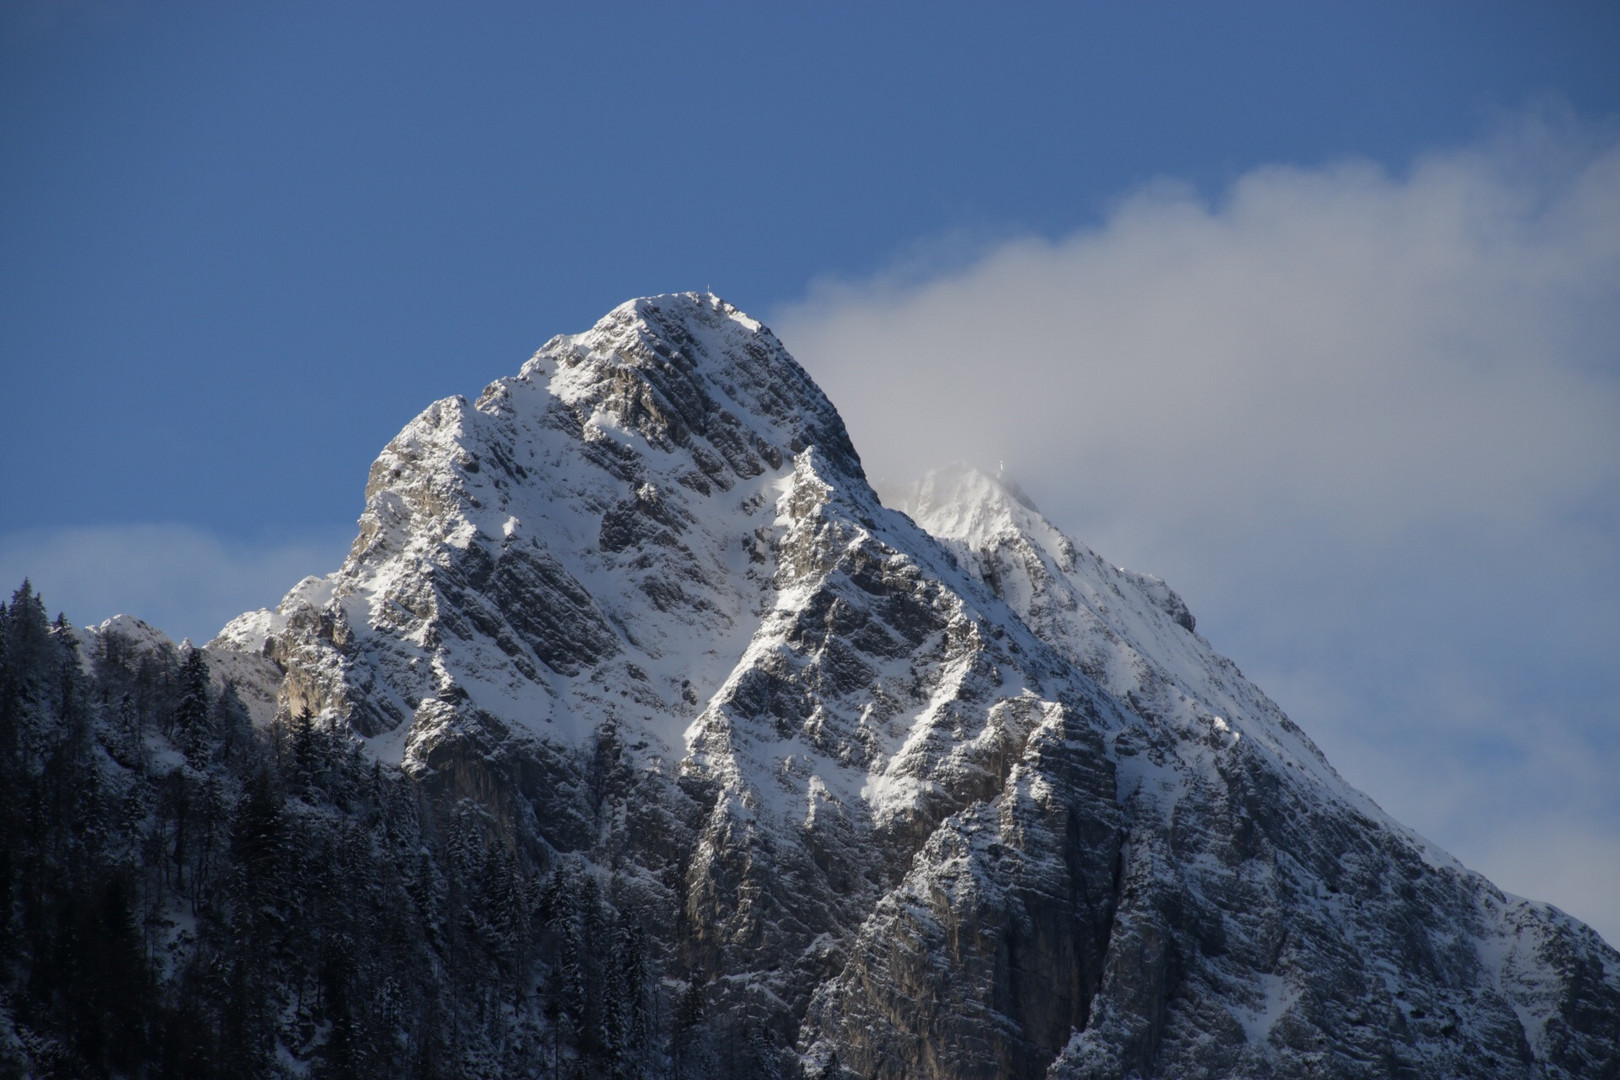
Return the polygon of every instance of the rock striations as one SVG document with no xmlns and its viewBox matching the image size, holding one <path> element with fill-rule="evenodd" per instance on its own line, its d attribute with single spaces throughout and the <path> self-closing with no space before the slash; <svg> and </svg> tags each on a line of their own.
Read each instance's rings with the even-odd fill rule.
<svg viewBox="0 0 1620 1080">
<path fill-rule="evenodd" d="M 1113 568 L 1051 526 L 1012 485 L 963 468 L 930 476 L 895 509 L 878 502 L 836 410 L 770 331 L 713 296 L 688 294 L 630 301 L 584 334 L 554 338 L 513 377 L 426 409 L 387 446 L 371 470 L 358 538 L 339 571 L 298 584 L 277 609 L 235 619 L 209 647 L 218 664 L 238 653 L 273 661 L 277 709 L 344 731 L 440 799 L 465 801 L 533 867 L 569 866 L 598 884 L 605 902 L 644 929 L 665 1013 L 681 1011 L 688 1041 L 667 1051 L 663 1069 L 703 1076 L 705 1060 L 757 1075 L 897 1077 L 1620 1077 L 1620 957 L 1588 929 L 1547 906 L 1509 897 L 1393 821 L 1339 778 L 1308 738 L 1197 633 L 1187 607 L 1161 580 Z"/>
</svg>

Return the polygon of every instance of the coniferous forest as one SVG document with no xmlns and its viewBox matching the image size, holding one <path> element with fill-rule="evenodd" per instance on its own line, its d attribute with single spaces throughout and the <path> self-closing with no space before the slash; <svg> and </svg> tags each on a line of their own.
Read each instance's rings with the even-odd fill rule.
<svg viewBox="0 0 1620 1080">
<path fill-rule="evenodd" d="M 7 1077 L 608 1077 L 749 1074 L 758 1062 L 694 1060 L 682 1052 L 708 1023 L 696 985 L 655 976 L 638 921 L 621 913 L 583 862 L 537 858 L 476 804 L 430 795 L 420 783 L 363 755 L 357 744 L 297 715 L 256 730 L 232 687 L 211 678 L 204 651 L 75 630 L 24 583 L 0 609 L 0 984 L 0 1075 Z"/>
</svg>

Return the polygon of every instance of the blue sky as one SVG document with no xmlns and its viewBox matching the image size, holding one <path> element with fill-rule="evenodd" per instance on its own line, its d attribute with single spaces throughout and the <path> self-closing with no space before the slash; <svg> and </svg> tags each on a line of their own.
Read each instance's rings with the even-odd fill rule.
<svg viewBox="0 0 1620 1080">
<path fill-rule="evenodd" d="M 840 404 L 873 471 L 899 480 L 939 459 L 1004 460 L 1051 516 L 1113 560 L 1160 573 L 1187 596 L 1205 632 L 1318 738 L 1344 773 L 1403 819 L 1514 890 L 1551 899 L 1620 940 L 1620 642 L 1612 612 L 1620 597 L 1619 319 L 1620 8 L 1605 3 L 1441 4 L 154 4 L 12 1 L 0 7 L 0 573 L 33 575 L 51 604 L 83 623 L 129 608 L 175 633 L 206 637 L 236 610 L 273 603 L 299 575 L 333 569 L 351 537 L 369 461 L 426 403 L 511 372 L 552 333 L 581 330 L 623 298 L 708 287 L 773 323 Z"/>
</svg>

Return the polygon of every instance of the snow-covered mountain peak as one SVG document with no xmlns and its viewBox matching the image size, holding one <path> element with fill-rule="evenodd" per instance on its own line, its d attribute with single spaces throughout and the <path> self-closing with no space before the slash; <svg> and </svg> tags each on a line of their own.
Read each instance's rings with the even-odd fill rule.
<svg viewBox="0 0 1620 1080">
<path fill-rule="evenodd" d="M 994 476 L 960 461 L 928 473 L 900 495 L 895 508 L 905 512 L 936 537 L 978 548 L 1005 536 L 1024 535 L 1037 543 L 1060 564 L 1071 567 L 1076 554 L 1072 542 L 1041 515 L 1028 495 L 1000 468 Z"/>
<path fill-rule="evenodd" d="M 244 614 L 211 647 L 278 667 L 276 710 L 343 731 L 459 807 L 476 804 L 502 838 L 547 867 L 576 866 L 650 934 L 693 1016 L 751 1018 L 774 1065 L 735 1073 L 953 1077 L 1180 1075 L 1490 1075 L 1494 1061 L 1525 1066 L 1498 1075 L 1571 1077 L 1604 1053 L 1583 1015 L 1620 1015 L 1620 961 L 1537 909 L 1515 904 L 1395 823 L 1336 775 L 1310 740 L 1200 634 L 1183 600 L 1160 579 L 1111 566 L 1044 517 L 1009 478 L 958 465 L 929 475 L 886 509 L 868 485 L 838 412 L 768 330 L 711 294 L 677 294 L 627 302 L 583 333 L 552 338 L 516 375 L 428 407 L 383 449 L 370 473 L 359 535 L 341 569 L 297 584 L 276 610 Z M 1388 1063 L 1346 1072 L 1341 1061 Z"/>
<path fill-rule="evenodd" d="M 553 338 L 513 377 L 495 380 L 475 402 L 453 397 L 430 405 L 385 448 L 371 468 L 358 538 L 339 572 L 298 584 L 274 612 L 249 613 L 224 630 L 219 645 L 274 654 L 300 673 L 283 686 L 286 708 L 338 716 L 388 758 L 411 759 L 451 710 L 539 738 L 578 744 L 609 714 L 648 734 L 666 755 L 681 752 L 684 729 L 728 680 L 783 578 L 778 543 L 812 507 L 837 495 L 855 529 L 880 511 L 837 411 L 769 330 L 711 294 L 679 294 L 628 301 L 584 333 Z"/>
<path fill-rule="evenodd" d="M 637 299 L 618 306 L 585 333 L 554 338 L 525 365 L 518 379 L 545 387 L 557 398 L 589 412 L 590 422 L 598 431 L 634 433 L 661 449 L 685 448 L 693 454 L 701 471 L 714 479 L 721 463 L 745 477 L 759 473 L 761 465 L 780 469 L 782 460 L 813 444 L 839 469 L 855 477 L 862 476 L 858 458 L 835 408 L 769 329 L 713 294 L 683 293 Z"/>
<path fill-rule="evenodd" d="M 159 653 L 177 648 L 167 634 L 136 617 L 121 613 L 104 620 L 98 626 L 85 628 L 89 634 L 105 637 L 115 636 L 123 640 L 128 648 L 137 652 Z"/>
</svg>

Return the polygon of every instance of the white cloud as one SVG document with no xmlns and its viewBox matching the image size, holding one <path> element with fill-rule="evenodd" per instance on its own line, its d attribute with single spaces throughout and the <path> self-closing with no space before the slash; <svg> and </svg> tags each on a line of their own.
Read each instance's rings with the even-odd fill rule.
<svg viewBox="0 0 1620 1080">
<path fill-rule="evenodd" d="M 873 465 L 910 474 L 946 453 L 1008 458 L 1026 472 L 1081 465 L 1077 497 L 1111 509 L 1172 499 L 1190 515 L 1280 509 L 1336 518 L 1361 535 L 1464 513 L 1498 523 L 1566 507 L 1603 481 L 1612 486 L 1620 454 L 1613 344 L 1620 336 L 1615 287 L 1620 257 L 1620 149 L 1611 144 L 1567 172 L 1529 182 L 1511 175 L 1512 156 L 1551 136 L 1538 129 L 1482 150 L 1432 157 L 1398 180 L 1363 162 L 1318 169 L 1266 168 L 1246 174 L 1214 208 L 1182 190 L 1162 185 L 1124 201 L 1104 226 L 1057 242 L 1029 239 L 1008 243 L 962 273 L 908 288 L 824 285 L 808 302 L 777 317 L 778 329 L 839 402 Z M 933 423 L 914 431 L 887 418 L 896 396 Z M 1610 370 L 1590 370 L 1595 353 Z"/>
<path fill-rule="evenodd" d="M 0 581 L 8 591 L 28 577 L 53 614 L 62 611 L 76 624 L 89 625 L 121 612 L 138 616 L 178 640 L 187 636 L 200 643 L 211 638 L 226 621 L 245 611 L 275 605 L 291 586 L 308 574 L 327 574 L 341 563 L 353 534 L 352 527 L 307 534 L 278 542 L 250 543 L 227 541 L 193 526 L 178 524 L 141 524 L 20 531 L 0 535 Z"/>
<path fill-rule="evenodd" d="M 1349 778 L 1443 845 L 1487 853 L 1486 832 L 1529 824 L 1558 831 L 1572 857 L 1592 846 L 1569 838 L 1620 835 L 1620 796 L 1606 794 L 1620 765 L 1617 605 L 1620 600 L 1620 131 L 1546 108 L 1513 117 L 1481 144 L 1429 154 L 1398 176 L 1365 161 L 1251 170 L 1214 203 L 1166 182 L 1129 196 L 1098 226 L 1061 239 L 1017 238 L 930 277 L 914 266 L 873 282 L 824 282 L 772 320 L 784 340 L 839 405 L 872 475 L 900 482 L 952 458 L 1006 465 L 1049 514 L 1111 559 L 1163 574 L 1189 599 L 1205 632 L 1259 679 L 1327 747 Z M 1566 906 L 1620 933 L 1620 892 Z M 1575 888 L 1580 872 L 1530 877 Z"/>
</svg>

